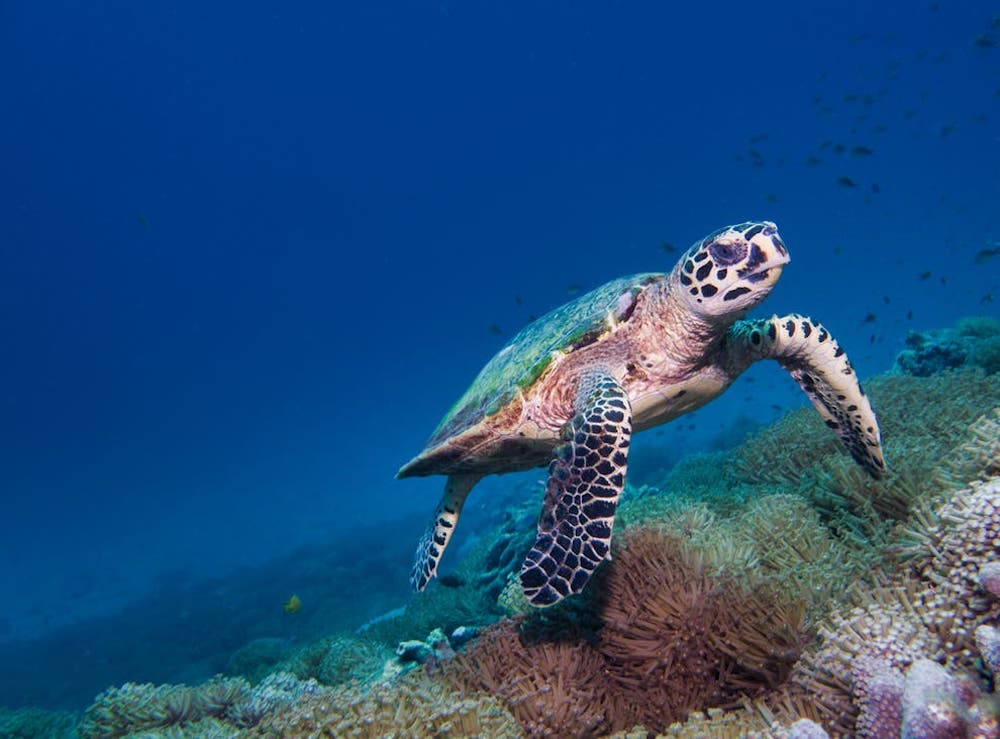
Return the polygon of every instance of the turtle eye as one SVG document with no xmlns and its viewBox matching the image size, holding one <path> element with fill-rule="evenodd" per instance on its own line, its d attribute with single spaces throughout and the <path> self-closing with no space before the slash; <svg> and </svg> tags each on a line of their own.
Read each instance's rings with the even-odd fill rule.
<svg viewBox="0 0 1000 739">
<path fill-rule="evenodd" d="M 716 241 L 710 244 L 708 248 L 709 253 L 715 263 L 720 266 L 728 266 L 740 261 L 746 257 L 747 253 L 747 244 L 741 240 L 734 242 L 722 242 Z"/>
</svg>

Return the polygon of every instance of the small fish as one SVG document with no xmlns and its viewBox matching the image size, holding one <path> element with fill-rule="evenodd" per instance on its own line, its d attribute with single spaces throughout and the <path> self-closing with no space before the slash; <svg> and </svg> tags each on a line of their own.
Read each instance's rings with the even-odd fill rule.
<svg viewBox="0 0 1000 739">
<path fill-rule="evenodd" d="M 438 582 L 443 586 L 450 588 L 458 588 L 464 585 L 465 583 L 464 579 L 457 575 L 451 573 L 438 577 Z"/>
<path fill-rule="evenodd" d="M 769 192 L 764 195 L 763 198 L 764 201 L 770 203 L 778 203 L 778 197 L 775 193 Z"/>
<path fill-rule="evenodd" d="M 298 595 L 293 594 L 283 605 L 283 610 L 285 613 L 292 614 L 298 613 L 302 606 L 302 602 Z"/>
<path fill-rule="evenodd" d="M 888 129 L 887 125 L 881 124 L 876 124 L 872 129 L 872 133 L 876 134 L 880 134 L 885 133 Z"/>
<path fill-rule="evenodd" d="M 983 33 L 976 36 L 973 41 L 973 45 L 980 48 L 991 48 L 997 45 L 997 41 L 993 36 L 987 33 Z"/>
<path fill-rule="evenodd" d="M 822 159 L 814 155 L 811 155 L 805 158 L 805 166 L 816 166 L 822 163 Z"/>
<path fill-rule="evenodd" d="M 878 183 L 873 182 L 871 185 L 871 192 L 875 194 L 879 194 L 881 191 L 880 187 Z"/>
<path fill-rule="evenodd" d="M 974 259 L 975 264 L 980 265 L 984 264 L 991 259 L 997 256 L 1000 256 L 1000 246 L 983 249 L 977 252 Z"/>
<path fill-rule="evenodd" d="M 866 324 L 874 323 L 877 319 L 876 314 L 872 313 L 868 313 L 865 317 L 861 323 Z"/>
<path fill-rule="evenodd" d="M 780 405 L 776 404 L 771 404 L 770 408 L 774 411 L 779 412 L 784 408 Z"/>
<path fill-rule="evenodd" d="M 752 145 L 760 143 L 767 141 L 769 137 L 767 133 L 760 133 L 749 136 L 748 143 Z"/>
<path fill-rule="evenodd" d="M 582 286 L 578 284 L 574 283 L 568 286 L 566 290 L 568 295 L 573 295 L 577 294 L 582 291 Z"/>
<path fill-rule="evenodd" d="M 979 302 L 982 304 L 992 304 L 994 301 L 994 296 L 991 290 L 983 295 Z"/>
<path fill-rule="evenodd" d="M 945 139 L 949 137 L 956 129 L 956 124 L 950 123 L 942 126 L 939 133 L 941 139 Z"/>
<path fill-rule="evenodd" d="M 835 247 L 833 251 L 835 255 L 839 255 L 843 254 L 843 247 L 839 246 Z"/>
<path fill-rule="evenodd" d="M 856 182 L 849 177 L 845 176 L 837 177 L 836 184 L 845 188 L 857 188 L 858 186 Z"/>
<path fill-rule="evenodd" d="M 487 331 L 491 334 L 496 335 L 502 335 L 503 332 L 501 327 L 496 324 L 491 324 L 487 327 Z"/>
<path fill-rule="evenodd" d="M 514 299 L 517 306 L 522 306 L 523 304 L 523 298 L 519 295 L 515 295 Z"/>
<path fill-rule="evenodd" d="M 150 224 L 146 216 L 141 213 L 137 213 L 135 217 L 137 224 L 145 228 L 149 228 Z"/>
<path fill-rule="evenodd" d="M 873 149 L 869 147 L 861 145 L 852 147 L 850 154 L 854 156 L 859 157 L 864 157 L 871 156 L 875 153 Z"/>
<path fill-rule="evenodd" d="M 911 308 L 909 311 L 908 309 L 906 316 L 907 320 L 912 320 L 913 318 L 913 312 Z"/>
<path fill-rule="evenodd" d="M 887 296 L 883 295 L 882 297 L 884 304 L 890 304 L 891 300 L 889 296 Z"/>
<path fill-rule="evenodd" d="M 836 154 L 842 154 L 846 151 L 846 147 L 844 145 L 840 144 L 835 144 L 837 145 L 834 145 L 833 149 Z"/>
<path fill-rule="evenodd" d="M 920 273 L 919 277 L 919 281 L 925 281 L 929 279 L 932 275 L 932 272 L 928 271 L 925 271 Z"/>
<path fill-rule="evenodd" d="M 676 252 L 677 248 L 671 243 L 666 241 L 661 241 L 660 247 L 664 252 L 668 253 L 672 253 Z"/>
</svg>

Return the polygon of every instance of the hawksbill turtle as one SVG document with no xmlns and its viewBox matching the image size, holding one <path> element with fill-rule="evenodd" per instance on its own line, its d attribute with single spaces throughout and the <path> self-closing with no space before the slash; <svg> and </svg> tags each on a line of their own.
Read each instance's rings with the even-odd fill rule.
<svg viewBox="0 0 1000 739">
<path fill-rule="evenodd" d="M 878 421 L 846 355 L 822 325 L 799 313 L 747 321 L 743 316 L 769 294 L 790 258 L 774 222 L 746 222 L 719 230 L 694 243 L 669 273 L 640 274 L 614 280 L 546 314 L 521 330 L 492 358 L 434 431 L 423 451 L 400 469 L 396 477 L 448 475 L 443 496 L 417 550 L 411 581 L 420 592 L 435 575 L 470 489 L 485 475 L 548 466 L 548 480 L 536 538 L 519 574 L 526 598 L 535 606 L 547 606 L 582 590 L 600 563 L 609 558 L 615 508 L 624 487 L 631 434 L 663 423 L 695 409 L 719 395 L 757 359 L 774 359 L 792 375 L 859 465 L 877 478 L 885 471 Z"/>
</svg>

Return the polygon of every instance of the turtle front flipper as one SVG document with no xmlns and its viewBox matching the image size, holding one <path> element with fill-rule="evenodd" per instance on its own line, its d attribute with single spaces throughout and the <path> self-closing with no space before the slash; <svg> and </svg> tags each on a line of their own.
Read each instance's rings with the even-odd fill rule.
<svg viewBox="0 0 1000 739">
<path fill-rule="evenodd" d="M 468 494 L 482 476 L 474 473 L 474 475 L 453 475 L 448 477 L 445 487 L 445 491 L 432 520 L 418 544 L 411 576 L 411 584 L 417 592 L 423 591 L 429 581 L 436 576 L 438 565 L 457 523 L 462 507 Z"/>
<path fill-rule="evenodd" d="M 773 316 L 768 319 L 738 321 L 729 331 L 726 341 L 730 343 L 730 357 L 738 364 L 764 358 L 775 359 L 797 381 L 825 422 L 840 438 L 854 459 L 875 478 L 880 477 L 886 470 L 877 419 L 847 356 L 825 328 L 808 317 L 796 314 Z"/>
<path fill-rule="evenodd" d="M 555 458 L 550 465 L 545 499 L 538 525 L 537 538 L 522 567 L 520 578 L 528 602 L 540 607 L 554 604 L 569 594 L 581 591 L 599 564 L 610 557 L 611 536 L 617 502 L 624 487 L 631 430 L 631 409 L 626 392 L 610 374 L 596 371 L 582 378 L 577 391 L 575 407 L 576 414 L 563 431 L 565 443 L 557 448 Z"/>
</svg>

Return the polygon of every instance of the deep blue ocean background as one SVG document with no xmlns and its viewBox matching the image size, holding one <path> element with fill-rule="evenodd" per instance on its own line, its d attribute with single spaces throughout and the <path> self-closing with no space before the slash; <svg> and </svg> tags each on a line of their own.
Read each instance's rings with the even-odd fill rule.
<svg viewBox="0 0 1000 739">
<path fill-rule="evenodd" d="M 79 708 L 111 681 L 192 679 L 219 671 L 210 640 L 231 651 L 255 634 L 300 639 L 334 621 L 360 623 L 376 614 L 337 606 L 375 582 L 405 604 L 411 552 L 439 496 L 443 479 L 393 480 L 486 360 L 532 316 L 622 273 L 669 270 L 690 242 L 723 225 L 755 218 L 777 221 L 793 259 L 762 312 L 806 311 L 832 329 L 864 378 L 888 370 L 908 331 L 948 326 L 963 315 L 999 315 L 1000 221 L 1000 8 L 996 1 L 756 3 L 492 2 L 117 2 L 0 2 L 0 654 L 0 705 L 45 704 Z M 757 367 L 718 402 L 636 440 L 634 478 L 693 451 L 721 447 L 805 401 L 789 378 L 772 365 Z M 526 477 L 490 480 L 469 499 L 465 536 L 489 516 L 491 499 Z M 285 598 L 304 591 L 301 620 L 281 613 Z"/>
</svg>

